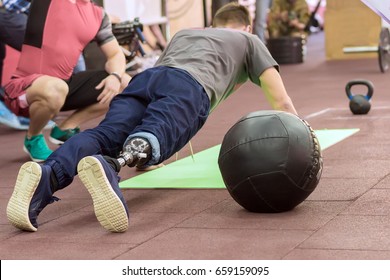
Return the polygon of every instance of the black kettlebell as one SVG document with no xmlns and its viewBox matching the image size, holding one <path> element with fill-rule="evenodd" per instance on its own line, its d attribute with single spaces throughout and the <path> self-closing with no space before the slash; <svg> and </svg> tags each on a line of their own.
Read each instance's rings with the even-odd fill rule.
<svg viewBox="0 0 390 280">
<path fill-rule="evenodd" d="M 370 100 L 373 94 L 374 89 L 373 85 L 370 81 L 366 80 L 351 80 L 353 81 L 349 81 L 346 85 L 346 93 L 349 99 L 350 99 L 349 106 L 353 114 L 367 114 L 369 111 L 371 107 Z M 351 87 L 355 85 L 363 85 L 367 87 L 367 94 L 365 95 L 354 95 L 351 91 Z"/>
</svg>

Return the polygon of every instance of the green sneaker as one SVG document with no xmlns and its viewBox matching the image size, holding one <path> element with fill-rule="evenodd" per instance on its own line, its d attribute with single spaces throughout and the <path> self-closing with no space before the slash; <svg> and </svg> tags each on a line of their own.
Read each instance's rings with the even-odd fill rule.
<svg viewBox="0 0 390 280">
<path fill-rule="evenodd" d="M 26 135 L 26 137 L 25 137 L 23 150 L 28 154 L 33 161 L 38 162 L 42 162 L 46 160 L 50 155 L 53 151 L 48 147 L 43 135 L 44 134 L 40 134 L 36 136 L 32 136 L 29 140 Z"/>
<path fill-rule="evenodd" d="M 54 126 L 51 131 L 49 139 L 50 141 L 51 142 L 58 145 L 61 145 L 67 140 L 76 134 L 80 133 L 80 129 L 81 128 L 77 127 L 73 129 L 69 129 L 61 130 L 58 126 Z"/>
</svg>

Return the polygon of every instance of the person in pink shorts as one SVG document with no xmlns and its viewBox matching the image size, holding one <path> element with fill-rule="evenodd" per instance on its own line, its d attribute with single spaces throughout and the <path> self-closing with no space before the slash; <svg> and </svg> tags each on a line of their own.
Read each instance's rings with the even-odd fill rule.
<svg viewBox="0 0 390 280">
<path fill-rule="evenodd" d="M 79 131 L 80 124 L 103 115 L 107 112 L 111 99 L 116 95 L 126 86 L 130 79 L 125 73 L 126 62 L 125 57 L 117 41 L 112 32 L 111 23 L 108 16 L 102 8 L 87 0 L 47 0 L 32 2 L 23 45 L 18 66 L 11 79 L 5 86 L 5 104 L 16 115 L 30 118 L 30 125 L 24 141 L 24 150 L 28 153 L 32 160 L 38 162 L 45 161 L 52 151 L 47 145 L 42 130 L 49 120 L 53 119 L 60 111 L 73 111 L 62 123 L 52 129 L 49 139 L 56 144 L 61 144 Z M 84 71 L 73 75 L 73 70 L 85 46 L 92 40 L 96 41 L 107 58 L 104 71 Z"/>
</svg>

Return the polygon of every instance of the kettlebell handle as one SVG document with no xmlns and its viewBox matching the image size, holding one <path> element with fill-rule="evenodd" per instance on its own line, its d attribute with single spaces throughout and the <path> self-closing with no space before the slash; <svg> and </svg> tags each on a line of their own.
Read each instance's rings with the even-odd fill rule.
<svg viewBox="0 0 390 280">
<path fill-rule="evenodd" d="M 351 91 L 352 86 L 357 85 L 363 85 L 367 87 L 367 93 L 364 97 L 368 100 L 370 100 L 373 95 L 374 88 L 373 83 L 367 80 L 352 80 L 347 83 L 345 88 L 347 96 L 350 100 L 354 97 L 354 96 Z"/>
</svg>

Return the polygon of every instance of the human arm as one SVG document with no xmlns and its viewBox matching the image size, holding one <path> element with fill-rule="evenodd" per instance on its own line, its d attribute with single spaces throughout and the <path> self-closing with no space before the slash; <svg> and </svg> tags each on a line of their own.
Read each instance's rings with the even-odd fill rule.
<svg viewBox="0 0 390 280">
<path fill-rule="evenodd" d="M 103 15 L 102 22 L 101 26 L 95 38 L 95 39 L 106 58 L 105 69 L 110 75 L 103 79 L 95 89 L 103 89 L 101 93 L 98 97 L 98 101 L 101 103 L 106 103 L 111 101 L 113 97 L 119 93 L 121 89 L 121 82 L 125 82 L 124 81 L 127 75 L 125 72 L 126 66 L 126 59 L 120 46 L 112 31 L 112 26 L 109 15 L 107 15 L 103 10 Z"/>
<path fill-rule="evenodd" d="M 261 87 L 263 90 L 268 101 L 271 105 L 274 110 L 286 111 L 297 115 L 297 112 L 285 88 L 281 77 L 278 71 L 273 67 L 271 67 L 262 72 L 259 78 Z"/>
<path fill-rule="evenodd" d="M 126 62 L 125 57 L 116 39 L 108 42 L 100 46 L 101 49 L 106 58 L 105 68 L 106 72 L 110 74 L 97 85 L 96 89 L 104 89 L 98 97 L 98 101 L 103 104 L 111 101 L 114 96 L 120 92 L 122 78 L 125 73 L 125 68 Z"/>
</svg>

